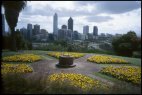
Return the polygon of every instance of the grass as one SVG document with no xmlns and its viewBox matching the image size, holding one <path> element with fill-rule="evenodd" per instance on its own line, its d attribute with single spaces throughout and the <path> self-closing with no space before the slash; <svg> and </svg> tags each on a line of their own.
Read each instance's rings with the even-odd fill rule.
<svg viewBox="0 0 142 95">
<path fill-rule="evenodd" d="M 6 94 L 60 94 L 58 93 L 63 94 L 105 94 L 103 93 L 112 94 L 140 94 L 141 92 L 141 87 L 134 86 L 125 82 L 122 82 L 118 80 L 117 79 L 102 75 L 98 73 L 95 73 L 95 75 L 101 77 L 110 81 L 115 82 L 115 86 L 114 84 L 111 88 L 111 86 L 109 86 L 109 90 L 102 90 L 104 89 L 95 90 L 95 89 L 90 91 L 86 93 L 82 92 L 79 88 L 76 88 L 71 86 L 66 83 L 66 84 L 61 85 L 55 82 L 51 84 L 47 81 L 49 74 L 46 75 L 48 76 L 37 77 L 36 75 L 28 77 L 23 76 L 25 75 L 17 74 L 9 74 L 3 75 L 2 80 L 2 84 L 4 88 L 3 93 Z"/>
<path fill-rule="evenodd" d="M 18 74 L 11 73 L 13 74 L 9 74 L 3 75 L 3 86 L 4 88 L 3 93 L 6 94 L 78 94 L 85 93 L 80 89 L 67 84 L 66 82 L 62 84 L 62 85 L 57 82 L 51 83 L 50 84 L 47 80 L 48 76 L 48 73 L 46 77 L 39 77 L 33 76 L 26 78 L 28 77 L 24 77 L 24 75 Z M 101 92 L 96 92 L 90 91 L 92 92 L 87 92 L 90 93 L 99 93 Z"/>
<path fill-rule="evenodd" d="M 2 54 L 3 57 L 17 54 L 21 54 L 30 53 L 34 54 L 39 55 L 44 59 L 46 60 L 50 60 L 55 59 L 55 58 L 48 56 L 47 53 L 48 51 L 34 50 L 26 50 L 17 52 L 9 51 L 3 51 Z"/>
<path fill-rule="evenodd" d="M 114 83 L 115 84 L 111 87 L 113 88 L 110 88 L 110 92 L 108 93 L 115 94 L 117 93 L 118 94 L 140 94 L 141 92 L 141 86 L 137 86 L 133 84 L 123 81 L 117 79 L 111 76 L 108 76 L 104 74 L 98 73 L 100 72 L 96 72 L 92 74 L 94 74 L 94 75 L 102 78 Z"/>
<path fill-rule="evenodd" d="M 44 83 L 40 81 L 42 81 L 42 79 L 40 78 L 30 78 L 32 77 L 28 78 L 24 78 L 22 74 L 20 74 L 16 73 L 18 74 L 13 73 L 7 74 L 3 75 L 2 79 L 4 80 L 2 80 L 3 84 L 3 90 L 4 88 L 3 93 L 6 94 L 32 94 L 30 93 L 35 94 L 41 93 L 44 88 L 43 89 Z"/>
<path fill-rule="evenodd" d="M 28 94 L 56 94 L 61 93 L 63 94 L 74 93 L 78 94 L 83 93 L 78 90 L 74 88 L 70 87 L 67 85 L 61 87 L 57 86 L 58 84 L 47 85 L 49 84 L 47 83 L 45 83 L 45 78 L 36 78 L 32 77 L 28 78 L 23 78 L 22 75 L 6 75 L 8 76 L 3 76 L 2 81 L 4 82 L 2 82 L 5 88 L 5 93 L 11 94 L 9 93 Z M 141 87 L 133 85 L 133 84 L 123 81 L 117 79 L 110 76 L 105 75 L 97 72 L 96 72 L 93 74 L 99 77 L 107 80 L 114 83 L 114 86 L 110 88 L 110 90 L 106 93 L 114 94 L 140 94 L 141 92 Z M 31 53 L 39 55 L 44 59 L 47 60 L 53 60 L 53 59 L 57 60 L 56 58 L 48 56 L 47 53 L 51 51 L 33 50 L 25 50 L 20 52 L 4 51 L 2 52 L 2 56 L 6 56 L 18 54 L 25 53 Z M 121 57 L 123 56 L 108 55 L 110 56 L 121 58 L 130 62 L 132 63 L 130 64 L 97 64 L 98 66 L 103 67 L 111 65 L 117 66 L 126 65 L 141 66 L 141 59 L 139 58 Z M 95 91 L 89 92 L 92 93 L 104 93 L 106 92 L 102 91 L 98 92 L 94 90 Z M 83 53 L 86 54 L 96 54 L 98 53 Z M 8 63 L 13 63 L 18 64 L 18 62 L 10 62 Z M 98 54 L 100 55 L 106 55 L 108 54 Z M 48 77 L 48 74 L 47 75 Z"/>
<path fill-rule="evenodd" d="M 90 54 L 98 55 L 102 55 L 114 57 L 123 59 L 131 63 L 129 64 L 100 64 L 100 66 L 103 66 L 101 67 L 106 66 L 112 65 L 117 66 L 121 65 L 119 66 L 123 65 L 122 66 L 126 65 L 130 65 L 139 66 L 141 67 L 141 59 L 139 58 L 125 57 L 113 55 L 102 54 L 98 54 L 94 53 L 96 54 L 92 53 Z"/>
</svg>

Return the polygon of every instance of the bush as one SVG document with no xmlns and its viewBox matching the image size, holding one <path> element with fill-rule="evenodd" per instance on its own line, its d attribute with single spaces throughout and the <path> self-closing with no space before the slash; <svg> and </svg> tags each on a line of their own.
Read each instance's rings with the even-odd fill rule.
<svg viewBox="0 0 142 95">
<path fill-rule="evenodd" d="M 138 48 L 141 46 L 139 46 L 141 43 L 140 39 L 137 37 L 135 32 L 131 31 L 130 31 L 126 34 L 125 34 L 122 36 L 118 38 L 113 39 L 112 44 L 114 50 L 118 55 L 127 56 L 132 56 L 132 52 L 140 49 Z"/>
<path fill-rule="evenodd" d="M 133 57 L 137 58 L 141 58 L 141 52 L 136 51 L 134 52 L 133 53 Z"/>
</svg>

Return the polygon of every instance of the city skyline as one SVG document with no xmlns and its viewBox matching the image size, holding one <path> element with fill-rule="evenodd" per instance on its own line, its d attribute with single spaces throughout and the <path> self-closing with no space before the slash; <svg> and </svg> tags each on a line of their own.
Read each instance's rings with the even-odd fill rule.
<svg viewBox="0 0 142 95">
<path fill-rule="evenodd" d="M 99 30 L 99 34 L 102 33 L 107 33 L 114 34 L 118 33 L 123 34 L 127 33 L 129 30 L 133 30 L 139 35 L 141 35 L 141 8 L 140 3 L 142 2 L 130 1 L 102 1 L 104 2 L 98 1 L 39 1 L 41 2 L 35 1 L 30 1 L 32 2 L 28 2 L 26 8 L 20 13 L 18 22 L 16 28 L 20 29 L 18 28 L 26 27 L 28 23 L 34 24 L 38 24 L 40 25 L 42 29 L 46 29 L 49 33 L 53 33 L 53 16 L 56 12 L 58 15 L 58 27 L 60 27 L 64 24 L 67 25 L 67 19 L 68 21 L 69 17 L 72 17 L 74 21 L 74 30 L 76 30 L 80 33 L 83 33 L 83 26 L 88 25 L 89 27 L 89 33 L 92 33 L 93 31 L 93 26 L 98 26 Z M 39 5 L 37 8 L 37 4 Z M 70 6 L 70 7 L 67 6 L 71 5 Z M 113 8 L 110 7 L 115 7 Z"/>
</svg>

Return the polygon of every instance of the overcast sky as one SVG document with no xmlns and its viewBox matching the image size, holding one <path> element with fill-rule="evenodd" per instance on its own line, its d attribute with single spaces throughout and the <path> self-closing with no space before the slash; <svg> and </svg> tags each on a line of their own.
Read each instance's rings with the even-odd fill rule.
<svg viewBox="0 0 142 95">
<path fill-rule="evenodd" d="M 28 1 L 26 8 L 21 12 L 18 20 L 17 27 L 18 29 L 24 27 L 26 28 L 28 23 L 35 24 L 39 24 L 41 28 L 41 29 L 45 29 L 49 32 L 52 33 L 53 31 L 53 16 L 55 13 L 55 11 L 58 15 L 58 28 L 60 29 L 63 24 L 67 25 L 67 22 L 70 16 L 73 18 L 74 22 L 74 30 L 76 30 L 81 33 L 83 33 L 83 26 L 85 25 L 89 25 L 89 33 L 92 33 L 93 31 L 93 26 L 98 26 L 98 30 L 99 34 L 102 33 L 109 33 L 113 34 L 117 33 L 124 34 L 131 30 L 135 31 L 138 35 L 141 35 L 141 2 L 139 1 L 29 1 L 31 2 Z"/>
</svg>

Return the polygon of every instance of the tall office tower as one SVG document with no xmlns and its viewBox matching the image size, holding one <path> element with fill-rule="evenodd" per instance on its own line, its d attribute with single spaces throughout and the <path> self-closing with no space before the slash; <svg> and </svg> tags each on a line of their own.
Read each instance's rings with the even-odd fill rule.
<svg viewBox="0 0 142 95">
<path fill-rule="evenodd" d="M 32 24 L 28 24 L 27 27 L 27 37 L 29 41 L 32 41 Z"/>
<path fill-rule="evenodd" d="M 57 13 L 55 13 L 53 19 L 53 34 L 57 36 L 58 36 L 58 17 Z"/>
<path fill-rule="evenodd" d="M 38 24 L 34 25 L 34 28 L 33 35 L 36 35 L 40 33 L 40 25 L 36 25 Z"/>
<path fill-rule="evenodd" d="M 98 36 L 98 28 L 99 27 L 95 26 L 93 28 L 93 36 Z"/>
<path fill-rule="evenodd" d="M 89 32 L 89 26 L 87 25 L 85 26 L 83 26 L 83 34 L 87 35 Z"/>
<path fill-rule="evenodd" d="M 2 16 L 2 35 L 5 35 L 5 18 L 3 13 Z"/>
<path fill-rule="evenodd" d="M 73 32 L 73 19 L 70 17 L 68 21 L 68 29 L 72 30 Z"/>
</svg>

